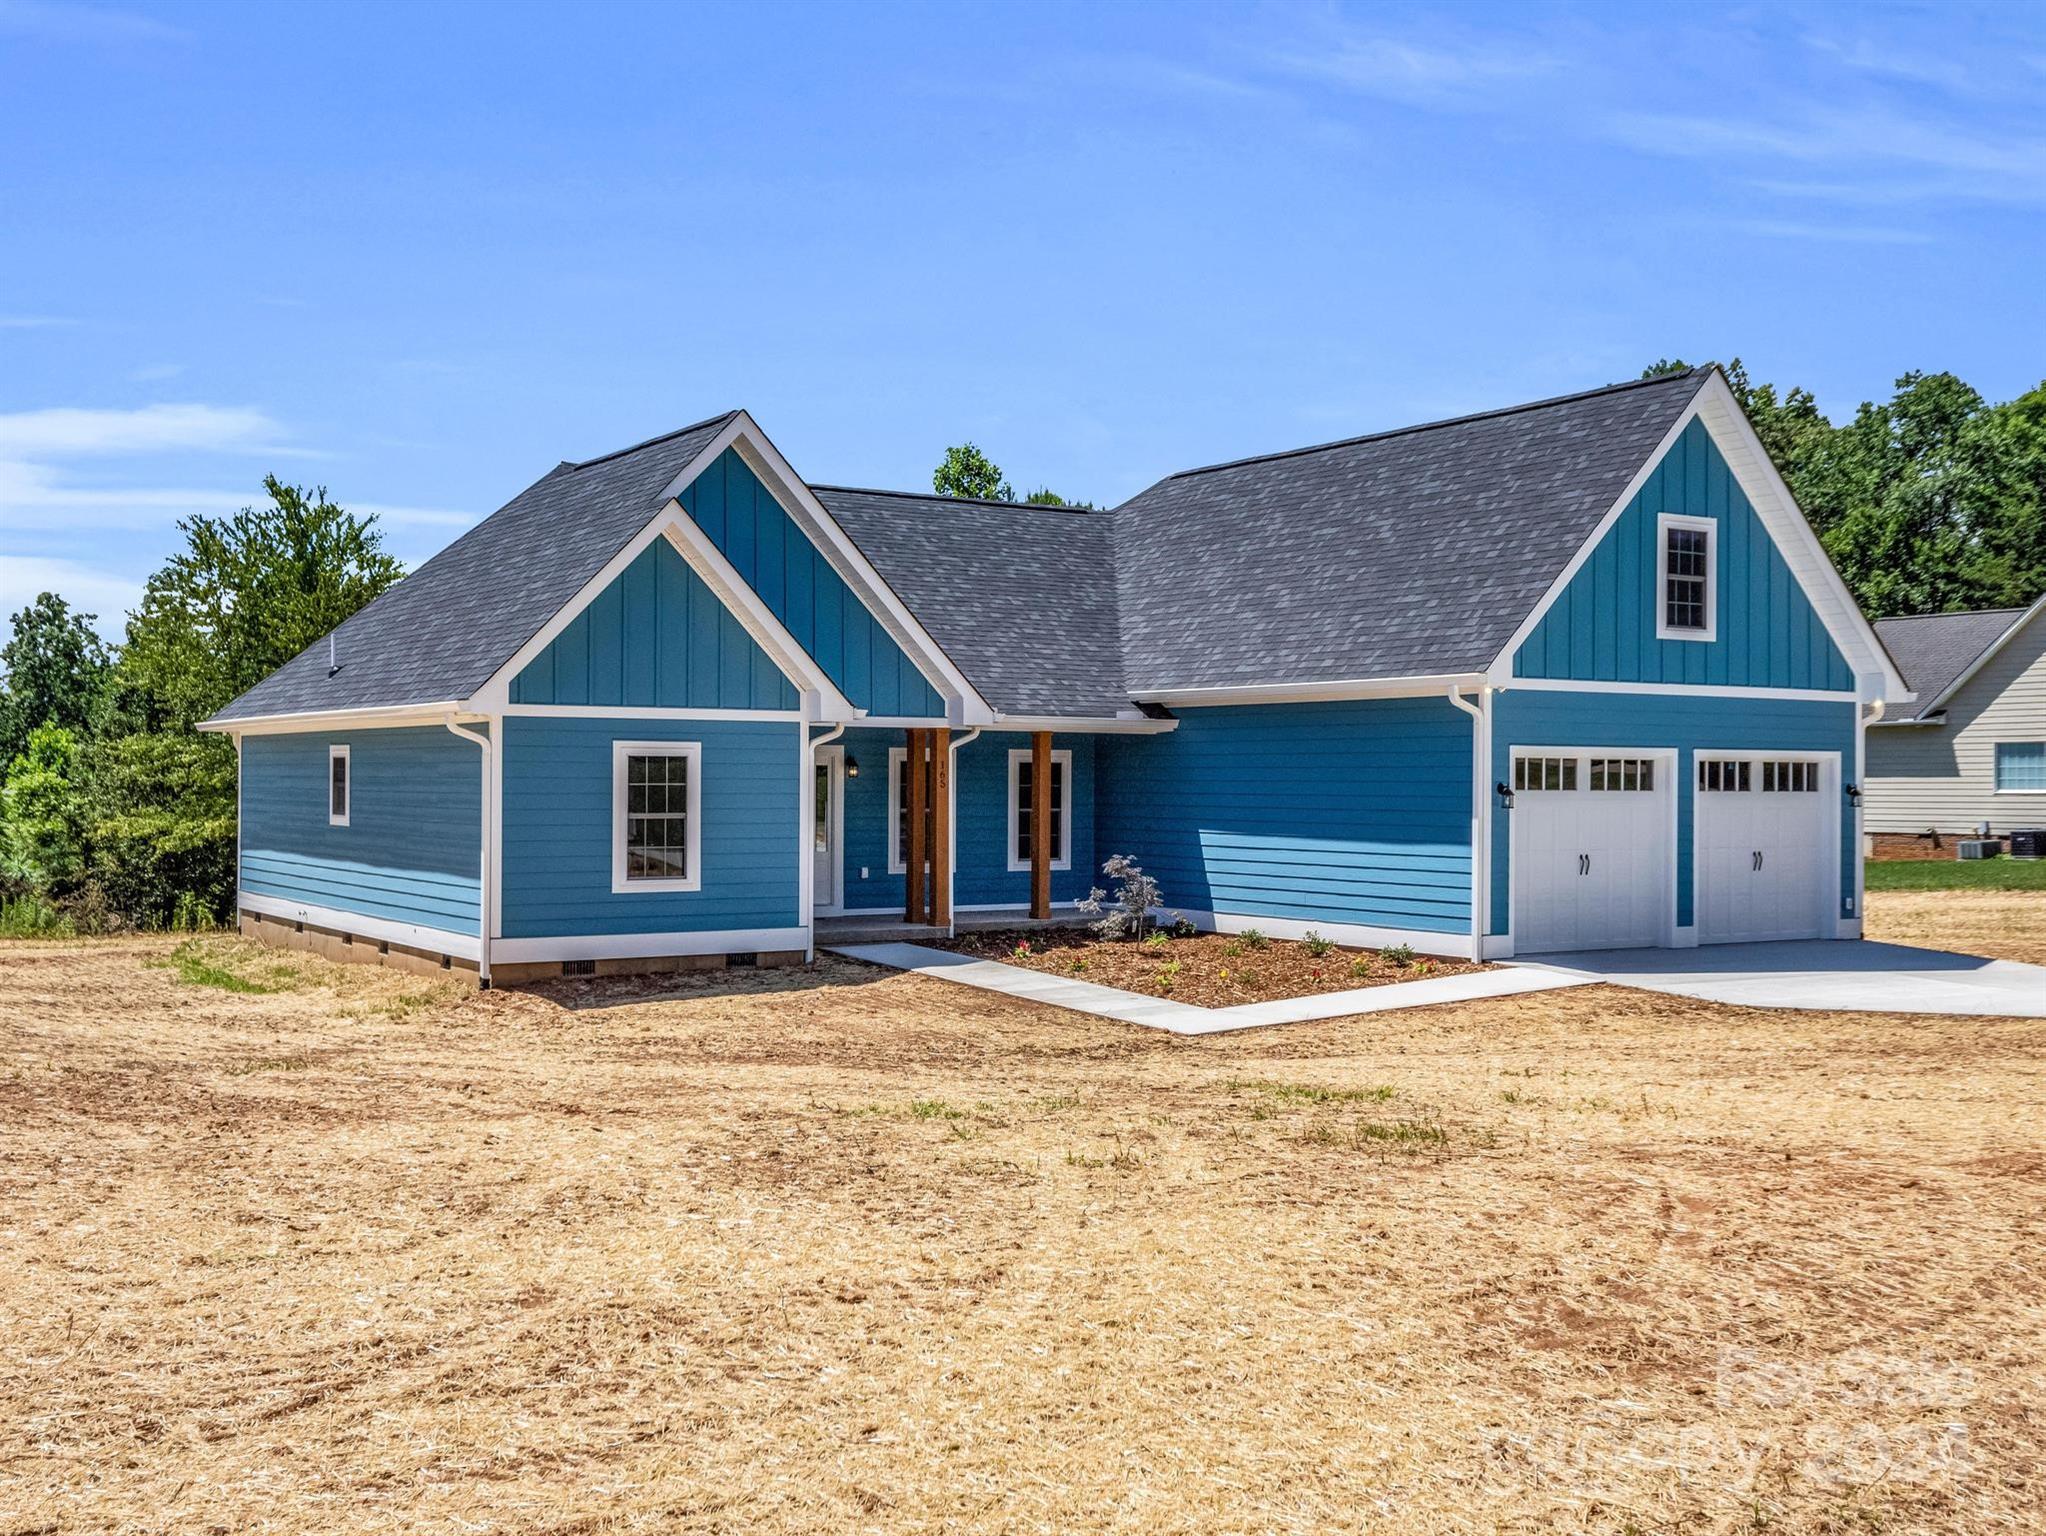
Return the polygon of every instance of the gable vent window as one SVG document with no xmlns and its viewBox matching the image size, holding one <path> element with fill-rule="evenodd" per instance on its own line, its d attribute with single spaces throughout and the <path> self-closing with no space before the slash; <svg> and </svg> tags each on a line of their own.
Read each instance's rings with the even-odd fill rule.
<svg viewBox="0 0 2046 1536">
<path fill-rule="evenodd" d="M 1519 756 L 1515 761 L 1515 792 L 1576 791 L 1578 759 L 1568 757 Z"/>
<path fill-rule="evenodd" d="M 1707 792 L 1749 792 L 1752 788 L 1752 762 L 1737 760 L 1701 759 L 1698 763 L 1698 789 Z"/>
<path fill-rule="evenodd" d="M 1655 765 L 1653 759 L 1619 758 L 1593 758 L 1590 762 L 1590 789 L 1595 792 L 1653 792 L 1655 785 Z"/>
<path fill-rule="evenodd" d="M 1716 618 L 1715 524 L 1710 520 L 1665 513 L 1658 521 L 1661 587 L 1657 634 L 1660 639 L 1713 640 Z"/>
</svg>

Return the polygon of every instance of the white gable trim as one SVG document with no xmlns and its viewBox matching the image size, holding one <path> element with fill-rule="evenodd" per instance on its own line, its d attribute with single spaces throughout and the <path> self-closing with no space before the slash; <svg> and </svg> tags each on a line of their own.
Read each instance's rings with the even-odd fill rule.
<svg viewBox="0 0 2046 1536">
<path fill-rule="evenodd" d="M 1897 702 L 1911 699 L 1910 691 L 1783 482 L 1723 375 L 1715 368 L 1540 600 L 1521 622 L 1487 671 L 1494 686 L 1513 686 L 1526 680 L 1512 677 L 1513 658 L 1611 530 L 1692 420 L 1702 420 L 1747 499 L 1857 679 L 1861 696 Z"/>
<path fill-rule="evenodd" d="M 463 705 L 463 709 L 502 714 L 508 707 L 511 682 L 657 539 L 665 538 L 690 567 L 739 620 L 747 632 L 803 694 L 803 714 L 809 718 L 850 721 L 860 714 L 755 592 L 680 507 L 671 499 Z"/>
<path fill-rule="evenodd" d="M 747 413 L 743 409 L 694 462 L 670 482 L 661 499 L 676 499 L 726 448 L 734 448 L 785 511 L 842 578 L 865 600 L 885 629 L 948 704 L 948 718 L 955 724 L 992 724 L 995 712 L 908 608 Z"/>
<path fill-rule="evenodd" d="M 1916 713 L 1922 717 L 1946 704 L 2033 620 L 2046 610 L 2046 595 L 2042 595 L 2028 608 L 1939 694 L 1932 700 L 1921 705 Z M 1915 724 L 1936 723 L 1922 720 L 1888 722 L 1898 724 Z"/>
</svg>

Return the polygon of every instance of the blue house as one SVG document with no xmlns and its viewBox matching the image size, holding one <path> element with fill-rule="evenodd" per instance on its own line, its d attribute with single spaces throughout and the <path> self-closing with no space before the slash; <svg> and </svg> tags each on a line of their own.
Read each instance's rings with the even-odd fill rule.
<svg viewBox="0 0 2046 1536">
<path fill-rule="evenodd" d="M 1529 405 L 1174 474 L 1109 513 L 811 485 L 742 411 L 551 473 L 207 723 L 236 737 L 241 760 L 240 911 L 246 930 L 509 980 L 561 972 L 803 960 L 832 916 L 882 913 L 945 930 L 965 911 L 1050 911 L 1085 895 L 1108 854 L 1132 853 L 1197 925 L 1461 955 L 1859 935 L 1859 796 L 1866 722 L 1906 686 L 1810 531 L 1718 370 L 1701 369 Z"/>
</svg>

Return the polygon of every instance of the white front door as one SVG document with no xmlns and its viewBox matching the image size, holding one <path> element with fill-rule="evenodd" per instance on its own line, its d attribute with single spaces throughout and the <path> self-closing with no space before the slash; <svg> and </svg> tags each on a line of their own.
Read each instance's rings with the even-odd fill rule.
<svg viewBox="0 0 2046 1536">
<path fill-rule="evenodd" d="M 1825 876 L 1840 858 L 1833 828 L 1832 760 L 1771 754 L 1701 753 L 1697 753 L 1694 846 L 1698 940 L 1700 944 L 1814 938 L 1830 932 L 1831 884 Z"/>
<path fill-rule="evenodd" d="M 1565 950 L 1653 946 L 1669 942 L 1673 896 L 1673 760 L 1669 754 L 1647 749 L 1573 749 L 1527 748 L 1514 751 L 1511 871 L 1513 891 L 1512 937 L 1516 954 Z"/>
<path fill-rule="evenodd" d="M 812 816 L 813 904 L 818 911 L 836 910 L 842 903 L 840 846 L 842 834 L 843 748 L 834 746 L 818 749 L 813 770 Z"/>
</svg>

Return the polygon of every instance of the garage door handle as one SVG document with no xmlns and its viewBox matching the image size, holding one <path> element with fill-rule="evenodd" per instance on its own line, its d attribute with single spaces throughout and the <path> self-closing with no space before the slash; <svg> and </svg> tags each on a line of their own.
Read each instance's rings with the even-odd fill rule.
<svg viewBox="0 0 2046 1536">
<path fill-rule="evenodd" d="M 1588 854 L 1580 853 L 1578 860 L 1580 876 L 1588 875 L 1590 868 L 1590 858 Z"/>
<path fill-rule="evenodd" d="M 1762 852 L 1758 850 L 1752 853 L 1751 862 L 1751 869 L 1757 873 L 1763 868 L 1764 856 Z"/>
</svg>

